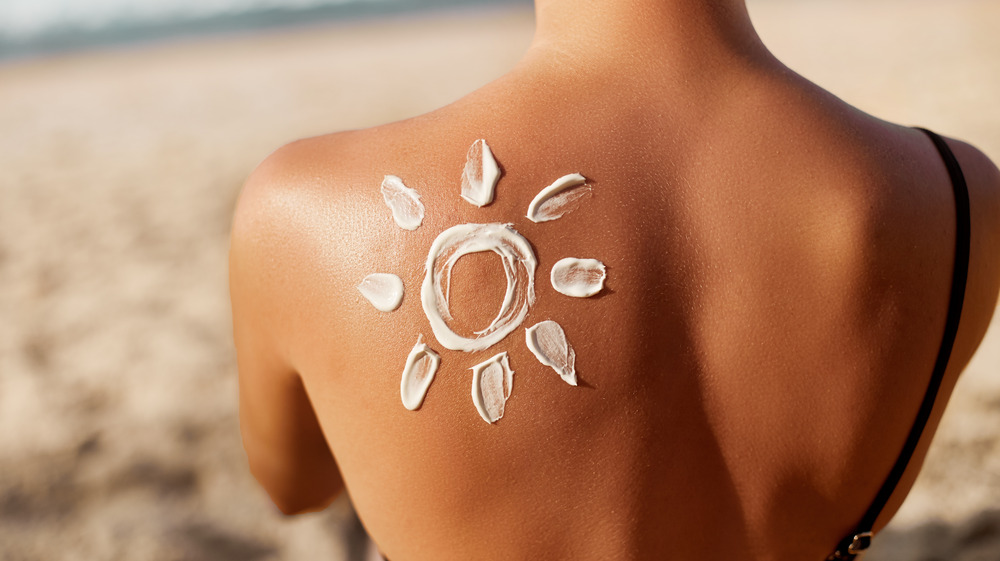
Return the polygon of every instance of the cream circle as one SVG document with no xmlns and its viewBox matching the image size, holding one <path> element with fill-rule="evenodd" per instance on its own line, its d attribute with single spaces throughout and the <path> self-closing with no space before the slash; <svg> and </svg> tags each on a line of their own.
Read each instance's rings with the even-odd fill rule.
<svg viewBox="0 0 1000 561">
<path fill-rule="evenodd" d="M 421 302 L 434 334 L 441 345 L 449 349 L 469 352 L 487 349 L 504 338 L 522 323 L 535 300 L 534 279 L 537 261 L 529 241 L 515 231 L 510 224 L 489 223 L 485 224 L 460 224 L 447 229 L 437 236 L 428 253 L 425 276 L 421 290 Z M 476 337 L 464 337 L 454 332 L 446 323 L 446 319 L 452 319 L 448 304 L 448 286 L 452 268 L 459 258 L 465 255 L 489 250 L 500 256 L 507 281 L 507 287 L 498 315 L 485 329 L 475 332 Z"/>
</svg>

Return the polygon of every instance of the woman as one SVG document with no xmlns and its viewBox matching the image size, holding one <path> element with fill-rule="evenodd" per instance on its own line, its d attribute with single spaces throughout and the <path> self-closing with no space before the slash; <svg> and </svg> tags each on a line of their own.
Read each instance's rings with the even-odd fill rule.
<svg viewBox="0 0 1000 561">
<path fill-rule="evenodd" d="M 241 198 L 234 222 L 231 269 L 243 436 L 252 471 L 286 513 L 322 509 L 346 487 L 370 535 L 389 559 L 695 559 L 816 560 L 852 557 L 888 522 L 912 484 L 949 395 L 989 324 L 1000 286 L 1000 171 L 973 146 L 866 116 L 787 69 L 760 43 L 741 0 L 538 0 L 536 40 L 514 71 L 451 105 L 408 121 L 300 141 L 277 151 L 254 172 Z M 566 257 L 599 259 L 607 278 L 592 297 L 570 297 L 551 272 Z M 577 172 L 586 183 L 568 179 L 563 216 L 545 222 L 535 199 L 546 186 Z M 553 321 L 575 355 L 575 367 L 539 346 L 538 325 Z M 483 142 L 503 170 L 493 192 Z M 390 277 L 367 278 L 370 273 L 394 273 L 403 284 L 398 308 Z M 433 363 L 440 356 L 434 378 L 402 375 Z M 586 280 L 601 277 L 597 266 L 585 261 Z"/>
</svg>

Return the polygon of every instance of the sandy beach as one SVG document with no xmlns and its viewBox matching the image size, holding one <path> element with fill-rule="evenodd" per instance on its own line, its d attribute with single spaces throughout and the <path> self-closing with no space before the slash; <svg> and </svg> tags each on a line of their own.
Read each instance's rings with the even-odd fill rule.
<svg viewBox="0 0 1000 561">
<path fill-rule="evenodd" d="M 10 560 L 361 560 L 366 543 L 345 497 L 324 513 L 292 518 L 281 516 L 247 472 L 238 430 L 226 263 L 230 215 L 242 183 L 257 162 L 286 141 L 327 132 L 370 126 L 422 113 L 456 99 L 513 67 L 531 39 L 533 16 L 525 7 L 494 7 L 327 23 L 293 29 L 197 38 L 0 64 L 0 558 Z M 750 11 L 766 44 L 789 66 L 858 107 L 888 120 L 927 127 L 969 141 L 1000 161 L 1000 32 L 1000 2 L 989 0 L 749 0 Z M 869 561 L 995 561 L 1000 559 L 1000 316 L 952 397 L 922 474 L 906 503 L 868 556 Z"/>
</svg>

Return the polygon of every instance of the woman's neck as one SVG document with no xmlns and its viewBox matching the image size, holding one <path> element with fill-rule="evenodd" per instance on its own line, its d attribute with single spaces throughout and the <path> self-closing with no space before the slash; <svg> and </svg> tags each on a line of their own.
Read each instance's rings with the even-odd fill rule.
<svg viewBox="0 0 1000 561">
<path fill-rule="evenodd" d="M 577 57 L 586 62 L 598 64 L 602 61 L 657 62 L 680 67 L 689 62 L 712 63 L 712 59 L 744 59 L 769 55 L 752 26 L 743 0 L 536 0 L 536 32 L 533 48 L 559 52 L 564 56 Z"/>
</svg>

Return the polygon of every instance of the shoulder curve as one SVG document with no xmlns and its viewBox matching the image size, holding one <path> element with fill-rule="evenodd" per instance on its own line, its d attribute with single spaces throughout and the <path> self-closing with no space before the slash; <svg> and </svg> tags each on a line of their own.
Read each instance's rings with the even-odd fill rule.
<svg viewBox="0 0 1000 561">
<path fill-rule="evenodd" d="M 244 310 L 259 312 L 261 317 L 281 315 L 281 305 L 265 306 L 261 302 L 272 301 L 276 303 L 280 296 L 287 299 L 287 288 L 300 282 L 294 273 L 309 265 L 310 229 L 317 221 L 314 215 L 324 206 L 316 203 L 338 188 L 342 157 L 337 155 L 337 134 L 294 141 L 277 149 L 260 162 L 247 178 L 232 210 L 229 253 L 229 284 L 234 316 L 247 317 Z"/>
<path fill-rule="evenodd" d="M 969 142 L 951 137 L 946 137 L 947 142 L 957 157 L 968 180 L 976 181 L 989 190 L 992 197 L 1000 197 L 1000 168 L 981 150 Z"/>
<path fill-rule="evenodd" d="M 249 175 L 243 187 L 237 209 L 245 197 L 257 197 L 264 194 L 304 187 L 308 186 L 310 179 L 315 179 L 317 173 L 327 174 L 336 169 L 331 163 L 340 159 L 337 155 L 337 148 L 344 145 L 344 139 L 350 133 L 336 133 L 328 135 L 300 139 L 288 143 L 273 151 L 260 162 Z"/>
<path fill-rule="evenodd" d="M 947 138 L 946 140 L 959 162 L 969 190 L 972 227 L 972 242 L 968 288 L 967 292 L 982 315 L 979 327 L 984 334 L 996 307 L 1000 290 L 1000 169 L 986 154 L 968 142 Z"/>
<path fill-rule="evenodd" d="M 332 198 L 347 191 L 344 176 L 351 173 L 351 156 L 342 154 L 340 134 L 294 141 L 278 148 L 259 163 L 246 180 L 232 210 L 228 258 L 229 293 L 237 355 L 243 362 L 269 364 L 274 372 L 301 372 L 304 334 L 310 331 L 316 306 L 310 299 L 322 286 L 317 260 L 325 256 L 323 240 L 334 237 L 326 234 L 324 214 L 330 210 Z"/>
<path fill-rule="evenodd" d="M 985 249 L 1000 261 L 1000 168 L 983 152 L 971 144 L 965 141 L 948 138 L 947 141 L 959 163 L 969 189 L 971 208 L 973 215 L 974 227 L 988 235 L 982 239 L 989 244 Z"/>
<path fill-rule="evenodd" d="M 337 185 L 340 172 L 350 163 L 350 157 L 344 154 L 348 136 L 352 134 L 345 132 L 296 140 L 280 147 L 263 159 L 249 175 L 243 185 L 233 210 L 231 235 L 233 243 L 264 226 L 277 227 L 283 218 L 292 219 L 297 205 L 313 196 L 321 189 L 328 193 Z"/>
</svg>

